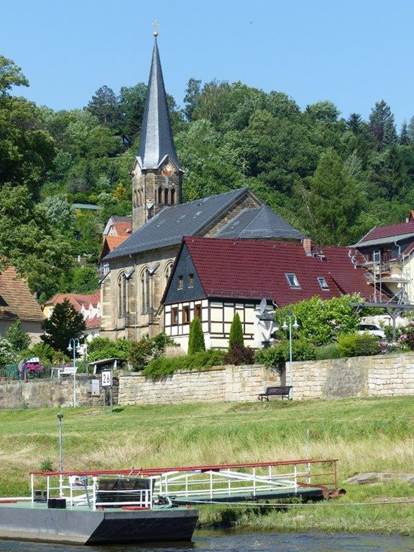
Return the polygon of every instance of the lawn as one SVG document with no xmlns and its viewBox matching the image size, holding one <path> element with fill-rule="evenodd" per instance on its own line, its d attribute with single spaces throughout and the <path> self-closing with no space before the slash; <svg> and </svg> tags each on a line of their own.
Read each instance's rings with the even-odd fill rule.
<svg viewBox="0 0 414 552">
<path fill-rule="evenodd" d="M 346 497 L 327 503 L 293 508 L 287 512 L 273 511 L 260 517 L 242 509 L 235 514 L 227 509 L 205 508 L 202 517 L 203 521 L 212 523 L 222 519 L 231 519 L 239 525 L 292 529 L 318 528 L 333 530 L 375 530 L 414 533 L 414 505 L 351 505 L 351 503 L 373 502 L 392 497 L 414 499 L 414 487 L 406 483 L 395 483 L 360 486 L 343 485 L 344 479 L 358 472 L 373 471 L 414 472 L 414 400 L 410 398 L 391 398 L 387 399 L 360 399 L 329 401 L 274 401 L 270 403 L 225 403 L 160 406 L 140 406 L 110 409 L 96 408 L 64 409 L 65 468 L 115 468 L 274 460 L 306 457 L 339 459 L 339 483 L 347 489 Z M 56 468 L 58 464 L 56 409 L 0 410 L 0 495 L 28 494 L 28 471 L 39 469 L 43 461 L 50 459 Z"/>
</svg>

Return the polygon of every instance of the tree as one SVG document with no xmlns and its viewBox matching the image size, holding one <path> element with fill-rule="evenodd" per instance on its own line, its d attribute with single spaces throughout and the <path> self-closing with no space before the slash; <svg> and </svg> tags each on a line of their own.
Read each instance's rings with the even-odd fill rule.
<svg viewBox="0 0 414 552">
<path fill-rule="evenodd" d="M 41 337 L 44 343 L 49 344 L 54 349 L 63 353 L 67 353 L 70 339 L 73 338 L 80 338 L 85 330 L 85 322 L 82 314 L 76 311 L 69 301 L 66 300 L 56 305 L 50 318 L 44 321 L 43 326 L 44 333 Z"/>
<path fill-rule="evenodd" d="M 20 67 L 19 67 L 11 60 L 5 57 L 0 55 L 0 95 L 4 96 L 9 92 L 12 87 L 17 86 L 29 86 L 29 83 L 27 79 L 23 74 Z"/>
<path fill-rule="evenodd" d="M 11 344 L 15 352 L 19 352 L 29 348 L 31 341 L 29 336 L 23 328 L 22 324 L 20 320 L 16 320 L 13 324 L 10 325 L 6 333 L 6 338 Z"/>
<path fill-rule="evenodd" d="M 19 273 L 27 277 L 30 289 L 45 299 L 57 291 L 56 287 L 60 276 L 72 266 L 73 262 L 70 244 L 59 228 L 55 227 L 45 218 L 44 213 L 34 202 L 26 186 L 3 186 L 0 196 L 0 270 L 10 265 L 14 265 Z"/>
<path fill-rule="evenodd" d="M 408 126 L 405 120 L 402 125 L 400 134 L 399 139 L 399 143 L 402 145 L 406 145 L 410 144 L 410 138 L 408 130 Z"/>
<path fill-rule="evenodd" d="M 184 113 L 187 120 L 190 121 L 192 120 L 192 115 L 197 106 L 200 97 L 201 91 L 201 80 L 197 80 L 192 78 L 188 80 L 184 101 Z"/>
<path fill-rule="evenodd" d="M 306 227 L 316 241 L 321 244 L 347 244 L 353 239 L 352 230 L 356 224 L 361 213 L 363 205 L 363 198 L 357 181 L 348 174 L 340 157 L 332 148 L 322 154 L 314 175 L 310 180 L 310 187 L 307 193 L 299 192 L 301 201 L 303 205 L 303 216 Z"/>
<path fill-rule="evenodd" d="M 108 86 L 104 85 L 97 90 L 88 104 L 86 109 L 96 117 L 100 124 L 114 128 L 119 124 L 119 105 L 114 91 Z"/>
<path fill-rule="evenodd" d="M 371 132 L 376 142 L 378 150 L 381 150 L 385 147 L 397 143 L 397 135 L 394 121 L 394 117 L 388 104 L 383 99 L 382 101 L 377 102 L 371 112 L 369 119 L 369 124 Z"/>
<path fill-rule="evenodd" d="M 205 351 L 205 343 L 204 336 L 200 319 L 197 315 L 191 323 L 190 328 L 189 335 L 188 354 L 193 354 L 198 352 Z"/>
<path fill-rule="evenodd" d="M 229 351 L 235 348 L 243 348 L 244 344 L 243 331 L 241 321 L 238 313 L 236 312 L 233 318 L 230 330 L 229 343 Z"/>
</svg>

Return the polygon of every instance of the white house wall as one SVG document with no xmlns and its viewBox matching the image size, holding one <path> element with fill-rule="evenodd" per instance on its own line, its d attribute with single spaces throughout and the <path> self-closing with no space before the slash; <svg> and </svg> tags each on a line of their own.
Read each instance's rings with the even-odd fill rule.
<svg viewBox="0 0 414 552">
<path fill-rule="evenodd" d="M 256 305 L 252 303 L 212 301 L 205 299 L 199 301 L 191 301 L 166 305 L 164 310 L 165 330 L 166 334 L 172 338 L 186 353 L 188 349 L 188 341 L 190 324 L 183 324 L 183 312 L 186 306 L 190 308 L 190 323 L 194 318 L 195 305 L 201 305 L 202 312 L 201 321 L 205 340 L 206 348 L 212 348 L 227 349 L 231 325 L 233 319 L 236 312 L 238 313 L 242 324 L 245 345 L 254 348 L 260 348 L 262 339 L 261 332 L 257 324 Z M 173 309 L 178 309 L 178 324 L 172 325 L 172 315 Z"/>
</svg>

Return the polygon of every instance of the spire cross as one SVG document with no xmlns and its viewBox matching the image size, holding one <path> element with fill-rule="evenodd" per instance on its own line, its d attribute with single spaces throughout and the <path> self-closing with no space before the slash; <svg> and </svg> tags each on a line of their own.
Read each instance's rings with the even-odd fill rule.
<svg viewBox="0 0 414 552">
<path fill-rule="evenodd" d="M 152 24 L 153 30 L 153 36 L 156 38 L 159 34 L 159 22 L 155 19 Z"/>
</svg>

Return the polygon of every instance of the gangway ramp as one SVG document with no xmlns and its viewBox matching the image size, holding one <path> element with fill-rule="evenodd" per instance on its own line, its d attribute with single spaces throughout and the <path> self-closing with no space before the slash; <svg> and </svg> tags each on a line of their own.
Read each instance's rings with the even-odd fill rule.
<svg viewBox="0 0 414 552">
<path fill-rule="evenodd" d="M 168 469 L 160 474 L 155 480 L 154 493 L 160 496 L 169 498 L 174 504 L 193 504 L 225 502 L 269 500 L 292 498 L 296 497 L 305 500 L 316 500 L 326 498 L 336 489 L 336 460 L 293 460 L 287 461 L 193 466 L 183 467 L 176 469 Z"/>
</svg>

